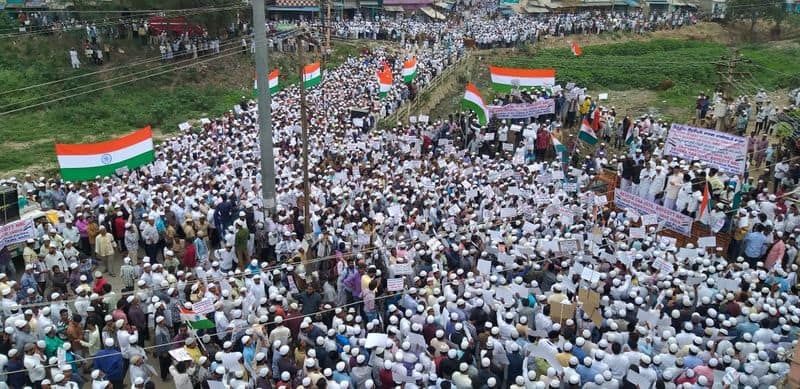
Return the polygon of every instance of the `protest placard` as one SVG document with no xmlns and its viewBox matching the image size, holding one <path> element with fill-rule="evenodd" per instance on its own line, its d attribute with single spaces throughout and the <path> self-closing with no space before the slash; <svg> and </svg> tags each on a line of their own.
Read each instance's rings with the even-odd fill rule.
<svg viewBox="0 0 800 389">
<path fill-rule="evenodd" d="M 641 322 L 649 323 L 651 326 L 651 328 L 655 328 L 658 319 L 658 315 L 648 310 L 638 309 L 637 319 Z"/>
<path fill-rule="evenodd" d="M 716 236 L 710 236 L 706 237 L 699 237 L 698 240 L 698 247 L 702 248 L 715 247 L 716 247 Z"/>
<path fill-rule="evenodd" d="M 19 220 L 0 226 L 0 249 L 10 245 L 26 241 L 28 239 L 32 239 L 36 238 L 36 231 L 33 219 L 22 219 L 24 220 Z"/>
<path fill-rule="evenodd" d="M 658 224 L 658 216 L 655 214 L 645 214 L 647 215 L 642 215 L 642 225 L 646 226 Z"/>
<path fill-rule="evenodd" d="M 551 304 L 550 311 L 550 315 L 553 322 L 563 323 L 569 319 L 573 319 L 575 314 L 576 306 L 572 304 L 567 300 L 562 302 L 558 302 Z"/>
<path fill-rule="evenodd" d="M 393 292 L 403 290 L 404 284 L 404 279 L 402 278 L 389 278 L 391 279 L 387 279 L 387 291 Z"/>
<path fill-rule="evenodd" d="M 566 239 L 568 240 L 563 240 L 559 241 L 559 248 L 562 253 L 571 253 L 579 251 L 579 247 L 578 242 L 576 239 Z"/>
<path fill-rule="evenodd" d="M 208 298 L 205 298 L 200 301 L 192 305 L 192 309 L 195 313 L 204 315 L 209 313 L 214 312 L 214 304 L 212 300 Z"/>
<path fill-rule="evenodd" d="M 487 275 L 491 273 L 491 270 L 492 266 L 490 261 L 484 260 L 478 260 L 477 266 L 477 270 L 479 271 L 481 275 Z"/>
<path fill-rule="evenodd" d="M 736 175 L 744 173 L 746 168 L 747 138 L 714 130 L 673 123 L 669 130 L 664 150 L 664 155 L 674 155 L 687 160 L 698 160 L 718 169 L 722 172 Z"/>
<path fill-rule="evenodd" d="M 396 264 L 391 266 L 394 275 L 409 275 L 413 274 L 413 271 L 411 265 L 407 263 L 400 263 Z"/>
<path fill-rule="evenodd" d="M 488 105 L 487 108 L 491 113 L 492 118 L 501 119 L 520 119 L 524 118 L 537 117 L 543 115 L 555 113 L 555 100 L 551 99 L 546 99 L 530 103 L 518 103 L 502 105 Z"/>
<path fill-rule="evenodd" d="M 191 356 L 188 353 L 185 348 L 181 347 L 180 348 L 174 349 L 168 351 L 169 355 L 174 359 L 179 362 L 192 360 Z"/>
<path fill-rule="evenodd" d="M 650 201 L 627 192 L 623 190 L 615 190 L 615 205 L 619 208 L 627 210 L 633 210 L 637 213 L 643 215 L 655 214 L 660 222 L 663 222 L 665 227 L 687 236 L 691 236 L 691 231 L 693 218 L 682 214 L 682 213 L 674 211 Z"/>
<path fill-rule="evenodd" d="M 644 239 L 645 237 L 645 227 L 630 227 L 629 232 L 629 236 L 634 239 Z"/>
<path fill-rule="evenodd" d="M 368 349 L 378 347 L 385 347 L 389 339 L 387 334 L 383 333 L 368 333 L 365 342 L 364 347 Z"/>
</svg>

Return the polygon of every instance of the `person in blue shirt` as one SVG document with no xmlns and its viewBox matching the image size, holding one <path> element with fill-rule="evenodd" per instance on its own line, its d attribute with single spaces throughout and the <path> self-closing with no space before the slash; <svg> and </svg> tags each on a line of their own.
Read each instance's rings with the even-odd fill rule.
<svg viewBox="0 0 800 389">
<path fill-rule="evenodd" d="M 762 231 L 763 227 L 758 224 L 754 226 L 752 231 L 746 235 L 743 242 L 745 259 L 754 267 L 756 263 L 765 253 L 768 243 L 767 235 Z"/>
<path fill-rule="evenodd" d="M 256 351 L 256 346 L 254 340 L 249 336 L 245 335 L 241 340 L 243 345 L 243 349 L 242 352 L 245 365 L 251 367 L 253 366 L 253 361 L 255 357 Z"/>
<path fill-rule="evenodd" d="M 22 358 L 22 354 L 16 349 L 11 349 L 8 353 L 8 361 L 4 368 L 4 373 L 13 372 L 7 376 L 6 383 L 11 389 L 22 388 L 31 384 L 26 370 L 25 369 Z"/>
<path fill-rule="evenodd" d="M 579 365 L 576 369 L 576 371 L 580 377 L 582 386 L 589 382 L 593 382 L 596 375 L 600 373 L 597 369 L 593 367 L 593 359 L 590 357 L 584 357 L 583 360 L 583 364 Z"/>
<path fill-rule="evenodd" d="M 116 389 L 122 387 L 125 375 L 124 368 L 123 359 L 120 351 L 114 348 L 114 338 L 107 338 L 105 341 L 105 347 L 97 352 L 94 361 L 94 369 L 98 369 L 104 373 L 106 377 Z"/>
</svg>

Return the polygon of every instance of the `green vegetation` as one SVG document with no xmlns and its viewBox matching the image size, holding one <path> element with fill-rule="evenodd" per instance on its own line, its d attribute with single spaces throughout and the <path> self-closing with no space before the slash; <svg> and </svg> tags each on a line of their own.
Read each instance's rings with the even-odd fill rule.
<svg viewBox="0 0 800 389">
<path fill-rule="evenodd" d="M 592 90 L 605 90 L 618 91 L 634 89 L 645 89 L 657 91 L 658 100 L 666 106 L 683 107 L 687 110 L 693 108 L 694 98 L 701 91 L 712 92 L 719 81 L 715 66 L 710 62 L 732 53 L 730 49 L 718 43 L 692 40 L 653 40 L 648 42 L 635 41 L 624 43 L 585 47 L 583 56 L 574 57 L 569 49 L 528 49 L 527 56 L 508 57 L 491 61 L 498 66 L 529 68 L 555 67 L 558 82 L 575 82 Z M 800 74 L 794 60 L 800 55 L 800 49 L 795 45 L 788 48 L 778 48 L 767 45 L 753 45 L 742 49 L 740 54 L 753 62 L 742 67 L 741 71 L 749 71 L 753 77 L 746 76 L 739 85 L 736 94 L 753 94 L 759 86 L 770 90 L 800 85 Z"/>
</svg>

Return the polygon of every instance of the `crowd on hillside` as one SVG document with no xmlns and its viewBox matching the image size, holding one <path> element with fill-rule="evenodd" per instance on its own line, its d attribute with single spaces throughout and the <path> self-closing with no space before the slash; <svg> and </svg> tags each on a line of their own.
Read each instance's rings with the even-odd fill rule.
<svg viewBox="0 0 800 389">
<path fill-rule="evenodd" d="M 262 206 L 256 103 L 246 100 L 227 113 L 157 144 L 155 162 L 122 175 L 80 182 L 27 175 L 2 182 L 19 188 L 22 204 L 56 211 L 54 220 L 37 219 L 36 236 L 21 247 L 24 268 L 16 270 L 9 247 L 0 248 L 1 388 L 151 388 L 166 382 L 176 388 L 478 388 L 772 388 L 785 380 L 800 329 L 797 232 L 800 214 L 786 189 L 798 184 L 800 168 L 791 158 L 774 160 L 775 179 L 725 176 L 701 161 L 687 161 L 662 153 L 669 124 L 648 115 L 623 114 L 597 103 L 577 87 L 544 96 L 534 93 L 520 99 L 556 98 L 555 114 L 479 125 L 474 115 L 463 111 L 444 118 L 416 116 L 414 121 L 376 129 L 375 120 L 392 111 L 456 59 L 463 47 L 452 38 L 453 51 L 442 50 L 446 36 L 425 47 L 408 46 L 402 54 L 376 48 L 325 72 L 322 84 L 309 90 L 310 195 L 304 196 L 298 87 L 292 85 L 272 97 L 272 117 L 277 179 L 277 213 L 265 216 Z M 700 220 L 710 228 L 733 232 L 730 244 L 681 243 L 634 211 L 609 208 L 611 189 L 597 179 L 606 170 L 616 171 L 622 190 L 691 215 L 697 211 L 696 189 L 707 182 L 714 192 L 713 219 Z M 585 118 L 596 121 L 600 143 L 590 149 L 567 133 Z M 375 73 L 386 63 L 393 70 L 395 85 L 386 99 L 379 99 Z M 400 83 L 402 63 L 413 54 L 418 58 L 418 75 L 410 87 Z M 742 194 L 738 205 L 725 201 L 730 192 Z M 310 209 L 308 227 L 302 212 L 307 201 Z M 433 32 L 441 25 L 418 27 Z"/>
</svg>

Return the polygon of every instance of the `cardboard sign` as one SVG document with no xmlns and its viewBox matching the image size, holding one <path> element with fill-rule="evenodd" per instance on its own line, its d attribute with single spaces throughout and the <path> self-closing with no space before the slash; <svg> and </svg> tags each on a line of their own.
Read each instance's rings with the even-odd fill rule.
<svg viewBox="0 0 800 389">
<path fill-rule="evenodd" d="M 185 349 L 186 348 L 181 347 L 181 348 L 169 350 L 169 353 L 172 358 L 179 362 L 184 361 L 188 361 L 192 360 L 191 356 L 188 353 Z"/>
<path fill-rule="evenodd" d="M 553 322 L 557 322 L 563 324 L 566 320 L 575 318 L 574 317 L 576 306 L 568 302 L 567 300 L 563 302 L 555 303 L 551 304 L 550 313 L 551 318 Z"/>
<path fill-rule="evenodd" d="M 389 278 L 391 279 L 387 279 L 387 291 L 393 292 L 403 290 L 404 286 L 404 279 L 402 278 Z"/>
</svg>

